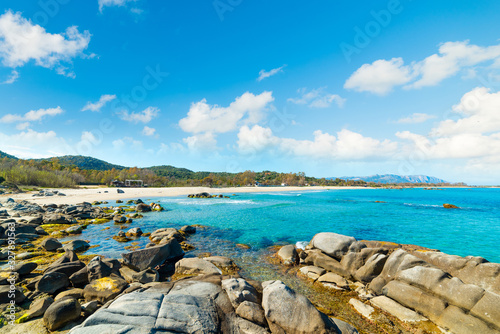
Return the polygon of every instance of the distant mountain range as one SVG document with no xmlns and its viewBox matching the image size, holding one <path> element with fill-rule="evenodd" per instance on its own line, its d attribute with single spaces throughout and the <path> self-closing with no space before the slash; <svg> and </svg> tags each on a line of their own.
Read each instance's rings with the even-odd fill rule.
<svg viewBox="0 0 500 334">
<path fill-rule="evenodd" d="M 361 177 L 354 177 L 350 176 L 340 177 L 341 179 L 352 180 L 360 180 L 368 182 L 383 183 L 383 184 L 396 183 L 421 183 L 425 184 L 434 183 L 448 183 L 445 180 L 430 176 L 420 175 L 403 175 L 389 174 L 379 175 L 378 174 L 374 175 Z"/>
<path fill-rule="evenodd" d="M 114 169 L 119 170 L 125 169 L 126 167 L 109 163 L 105 161 L 96 158 L 85 156 L 77 155 L 75 156 L 68 155 L 64 156 L 60 156 L 56 157 L 61 165 L 68 166 L 75 166 L 81 169 L 86 170 L 95 170 L 102 171 Z M 44 159 L 37 159 L 40 160 L 50 160 L 53 158 L 46 158 Z"/>
<path fill-rule="evenodd" d="M 0 159 L 6 157 L 12 159 L 18 159 L 17 157 L 13 156 L 2 151 L 0 151 Z"/>
</svg>

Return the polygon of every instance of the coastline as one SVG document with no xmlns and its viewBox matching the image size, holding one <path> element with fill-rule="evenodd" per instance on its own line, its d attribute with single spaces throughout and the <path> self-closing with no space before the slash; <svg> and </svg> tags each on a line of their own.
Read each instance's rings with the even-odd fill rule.
<svg viewBox="0 0 500 334">
<path fill-rule="evenodd" d="M 240 187 L 220 188 L 198 187 L 173 187 L 151 188 L 122 188 L 100 187 L 90 187 L 71 189 L 72 188 L 56 189 L 67 196 L 33 197 L 34 192 L 30 192 L 20 194 L 0 195 L 0 199 L 10 197 L 16 200 L 28 200 L 40 204 L 46 204 L 50 203 L 57 204 L 75 204 L 83 202 L 104 201 L 134 198 L 144 198 L 173 197 L 206 192 L 213 194 L 253 193 L 276 192 L 301 191 L 318 191 L 334 189 L 336 190 L 363 189 L 371 189 L 373 188 L 351 186 L 339 187 L 315 187 L 317 186 L 301 187 L 286 186 L 284 187 Z M 117 193 L 117 189 L 122 189 L 125 193 Z"/>
</svg>

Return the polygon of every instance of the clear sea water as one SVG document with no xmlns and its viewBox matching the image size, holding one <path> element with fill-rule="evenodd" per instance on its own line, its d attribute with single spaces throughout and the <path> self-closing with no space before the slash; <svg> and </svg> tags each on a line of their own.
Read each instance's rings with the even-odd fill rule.
<svg viewBox="0 0 500 334">
<path fill-rule="evenodd" d="M 353 236 L 360 239 L 390 241 L 398 243 L 414 244 L 440 250 L 449 254 L 481 256 L 492 262 L 500 262 L 500 189 L 476 188 L 454 188 L 439 190 L 409 189 L 398 190 L 380 189 L 341 189 L 320 191 L 310 190 L 296 192 L 244 193 L 232 195 L 230 199 L 190 199 L 186 197 L 143 199 L 147 202 L 159 202 L 168 211 L 148 213 L 143 219 L 135 220 L 129 227 L 140 227 L 146 233 L 162 227 L 179 227 L 183 225 L 201 224 L 208 227 L 200 230 L 189 242 L 195 244 L 200 252 L 209 251 L 216 255 L 248 257 L 247 261 L 256 261 L 254 255 L 274 244 L 295 243 L 299 241 L 309 241 L 317 232 L 333 232 Z M 120 244 L 110 238 L 119 231 L 119 227 L 110 223 L 100 225 L 90 225 L 80 237 L 100 246 L 87 252 L 119 257 L 127 244 Z M 253 250 L 247 255 L 233 246 L 237 243 L 249 244 Z M 461 209 L 444 209 L 443 202 L 457 205 Z M 148 241 L 145 237 L 136 240 L 143 247 Z M 109 230 L 102 230 L 109 225 Z"/>
</svg>

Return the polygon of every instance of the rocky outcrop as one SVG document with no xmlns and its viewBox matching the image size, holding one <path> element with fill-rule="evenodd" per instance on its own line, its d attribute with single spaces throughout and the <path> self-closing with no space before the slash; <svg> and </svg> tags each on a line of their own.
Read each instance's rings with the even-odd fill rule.
<svg viewBox="0 0 500 334">
<path fill-rule="evenodd" d="M 156 266 L 164 264 L 166 262 L 174 262 L 184 256 L 184 252 L 176 239 L 170 239 L 164 244 L 128 253 L 121 254 L 125 264 L 135 270 L 140 271 L 151 268 L 155 268 Z"/>
<path fill-rule="evenodd" d="M 73 298 L 69 297 L 56 302 L 55 302 L 50 305 L 45 312 L 43 319 L 45 325 L 48 329 L 52 331 L 57 329 L 61 327 L 67 323 L 77 319 L 80 317 L 81 310 L 81 306 L 79 302 Z"/>
</svg>

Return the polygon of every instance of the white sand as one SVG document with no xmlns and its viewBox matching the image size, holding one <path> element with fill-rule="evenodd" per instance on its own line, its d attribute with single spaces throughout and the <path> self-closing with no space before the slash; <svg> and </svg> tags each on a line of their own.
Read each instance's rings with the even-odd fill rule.
<svg viewBox="0 0 500 334">
<path fill-rule="evenodd" d="M 330 189 L 368 189 L 363 187 L 243 187 L 221 188 L 193 187 L 148 188 L 120 188 L 125 192 L 122 194 L 117 193 L 117 188 L 101 187 L 86 187 L 75 189 L 55 189 L 65 194 L 66 196 L 32 197 L 33 192 L 14 195 L 0 195 L 0 199 L 11 197 L 15 199 L 20 199 L 29 200 L 41 204 L 53 203 L 56 204 L 74 204 L 83 202 L 104 201 L 135 198 L 148 199 L 158 197 L 167 197 L 184 196 L 204 192 L 212 194 L 254 193 L 269 192 L 300 191 L 314 191 Z"/>
</svg>

